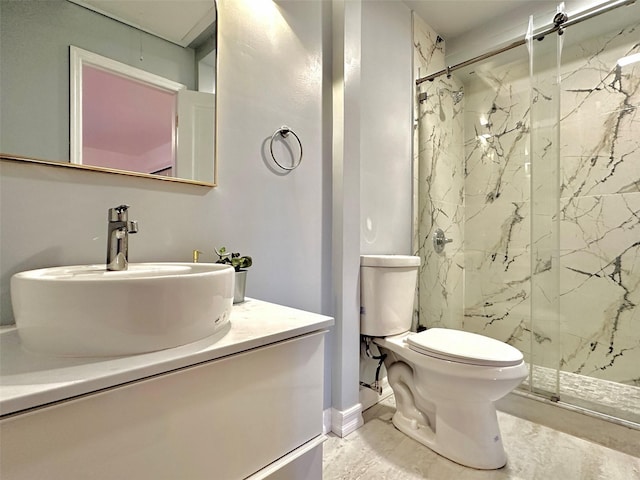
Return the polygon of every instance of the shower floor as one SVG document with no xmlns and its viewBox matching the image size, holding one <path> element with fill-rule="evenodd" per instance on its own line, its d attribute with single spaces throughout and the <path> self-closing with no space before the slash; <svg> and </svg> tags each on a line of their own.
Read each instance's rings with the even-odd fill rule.
<svg viewBox="0 0 640 480">
<path fill-rule="evenodd" d="M 560 371 L 560 400 L 563 402 L 640 424 L 640 387 L 605 380 L 569 372 Z M 533 372 L 533 385 L 536 390 L 543 390 L 547 392 L 556 392 L 556 370 L 550 368 L 535 366 Z M 528 379 L 523 384 L 525 388 L 529 386 Z"/>
</svg>

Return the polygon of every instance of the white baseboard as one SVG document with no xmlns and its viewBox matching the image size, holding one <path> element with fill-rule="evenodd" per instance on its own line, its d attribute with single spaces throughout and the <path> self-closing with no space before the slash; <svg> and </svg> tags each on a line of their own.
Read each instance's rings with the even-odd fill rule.
<svg viewBox="0 0 640 480">
<path fill-rule="evenodd" d="M 358 403 L 348 409 L 341 411 L 331 407 L 331 431 L 340 437 L 344 437 L 351 433 L 364 424 L 364 421 L 362 415 L 362 405 Z"/>
<path fill-rule="evenodd" d="M 322 431 L 324 435 L 329 434 L 327 433 L 331 432 L 332 426 L 332 410 L 333 409 L 330 408 L 323 410 L 323 429 Z"/>
</svg>

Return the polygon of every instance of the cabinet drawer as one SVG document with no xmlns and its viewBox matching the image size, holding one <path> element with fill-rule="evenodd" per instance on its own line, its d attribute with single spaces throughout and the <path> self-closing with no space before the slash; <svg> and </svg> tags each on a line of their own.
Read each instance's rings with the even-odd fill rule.
<svg viewBox="0 0 640 480">
<path fill-rule="evenodd" d="M 0 476 L 3 480 L 74 479 L 200 479 L 232 480 L 244 478 L 322 433 L 323 369 L 323 332 L 318 332 L 155 377 L 5 419 L 0 424 L 2 447 L 0 454 Z"/>
</svg>

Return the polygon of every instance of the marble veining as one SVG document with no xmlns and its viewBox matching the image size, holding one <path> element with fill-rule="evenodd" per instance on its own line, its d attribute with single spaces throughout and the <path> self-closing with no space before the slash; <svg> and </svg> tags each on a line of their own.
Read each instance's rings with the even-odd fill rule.
<svg viewBox="0 0 640 480">
<path fill-rule="evenodd" d="M 419 86 L 428 99 L 416 103 L 415 153 L 417 198 L 415 250 L 422 258 L 417 309 L 420 325 L 461 328 L 503 340 L 522 350 L 527 361 L 549 368 L 638 387 L 640 383 L 640 195 L 640 63 L 620 66 L 617 59 L 640 52 L 640 24 L 628 22 L 639 10 L 638 5 L 618 10 L 623 26 L 594 34 L 588 21 L 565 32 L 560 72 L 556 72 L 552 45 L 534 45 L 534 75 L 530 76 L 527 49 L 497 56 L 463 71 Z M 414 21 L 415 73 L 442 69 L 445 42 L 434 43 L 438 35 L 418 18 Z M 431 234 L 439 226 L 454 240 L 439 256 L 431 248 Z"/>
<path fill-rule="evenodd" d="M 429 319 L 429 325 L 459 325 L 462 315 L 464 276 L 464 253 L 463 249 L 464 233 L 464 185 L 463 126 L 465 102 L 464 87 L 454 78 L 439 77 L 436 81 L 423 83 L 419 87 L 420 92 L 426 93 L 426 99 L 416 101 L 415 108 L 416 127 L 414 137 L 416 157 L 414 170 L 418 172 L 416 184 L 418 192 L 414 252 L 422 258 L 418 284 L 418 319 Z M 441 40 L 435 32 L 418 17 L 414 16 L 414 46 L 421 46 L 414 56 L 414 74 L 416 78 L 444 68 L 444 55 L 445 41 Z M 438 254 L 433 250 L 432 235 L 440 227 L 453 242 L 448 244 L 444 252 Z M 431 52 L 428 56 L 423 55 L 424 51 Z"/>
<path fill-rule="evenodd" d="M 634 385 L 640 384 L 640 337 L 638 330 L 640 296 L 639 247 L 637 237 L 640 210 L 639 179 L 640 151 L 638 106 L 640 102 L 640 69 L 637 64 L 622 67 L 616 63 L 618 59 L 640 51 L 637 35 L 639 28 L 637 24 L 584 43 L 580 49 L 568 49 L 562 73 L 564 102 L 561 116 L 563 160 L 561 164 L 560 246 L 561 252 L 561 314 L 567 324 L 563 333 L 563 352 L 561 367 L 569 371 Z M 572 317 L 599 320 L 588 322 L 571 321 Z M 581 141 L 568 142 L 572 137 Z"/>
</svg>

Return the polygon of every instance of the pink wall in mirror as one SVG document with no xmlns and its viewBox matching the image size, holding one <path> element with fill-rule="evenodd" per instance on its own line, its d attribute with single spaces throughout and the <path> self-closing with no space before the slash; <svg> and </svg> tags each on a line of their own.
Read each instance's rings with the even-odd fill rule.
<svg viewBox="0 0 640 480">
<path fill-rule="evenodd" d="M 84 64 L 82 85 L 83 125 L 83 164 L 148 173 L 156 173 L 172 176 L 175 165 L 175 124 L 177 99 L 175 93 Z"/>
</svg>

